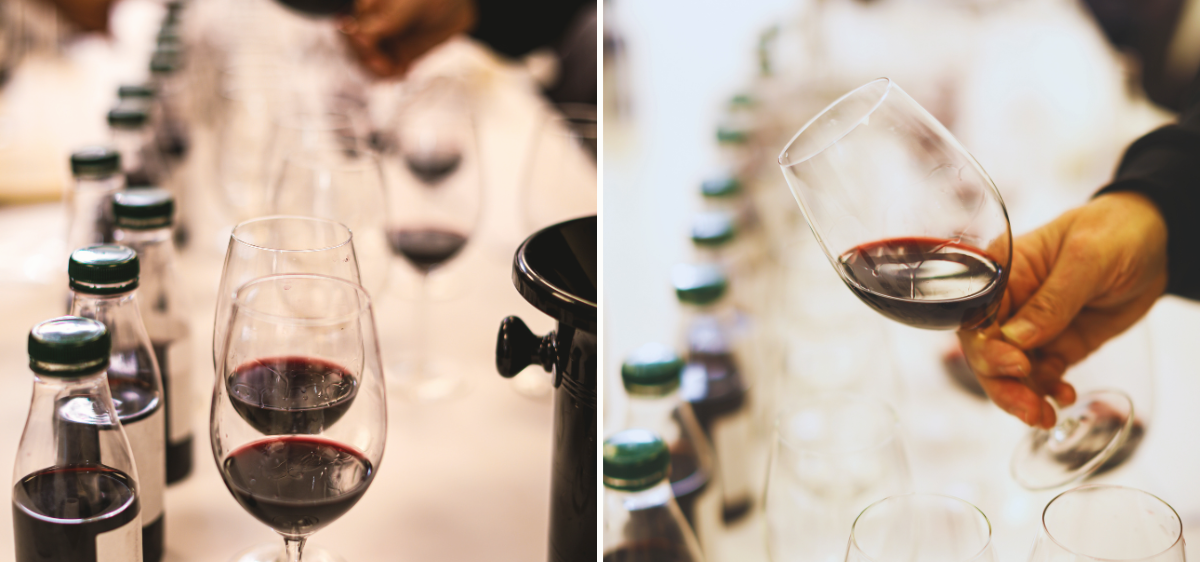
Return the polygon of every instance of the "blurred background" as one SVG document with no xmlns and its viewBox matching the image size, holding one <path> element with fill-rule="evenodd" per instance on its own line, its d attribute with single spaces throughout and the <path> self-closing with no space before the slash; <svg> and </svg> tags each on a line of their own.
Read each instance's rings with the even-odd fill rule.
<svg viewBox="0 0 1200 562">
<path fill-rule="evenodd" d="M 731 316 L 737 340 L 725 348 L 739 372 L 738 393 L 746 405 L 714 417 L 748 425 L 736 439 L 710 431 L 720 468 L 723 488 L 747 489 L 754 503 L 745 516 L 703 515 L 728 506 L 728 497 L 697 500 L 694 526 L 708 560 L 767 560 L 768 527 L 803 535 L 801 519 L 773 521 L 761 508 L 776 415 L 819 390 L 846 390 L 884 398 L 896 409 L 915 491 L 951 494 L 976 504 L 991 520 L 995 545 L 1002 561 L 1025 560 L 1036 536 L 1041 509 L 1064 488 L 1034 493 L 1019 487 L 1009 474 L 1009 458 L 1026 428 L 984 399 L 959 354 L 953 334 L 915 330 L 882 319 L 851 295 L 819 249 L 775 161 L 781 150 L 805 123 L 840 96 L 877 77 L 889 77 L 941 121 L 992 176 L 1006 204 L 1015 237 L 1084 202 L 1110 179 L 1128 143 L 1174 118 L 1200 67 L 1200 3 L 1187 0 L 789 0 L 731 4 L 719 2 L 638 2 L 608 0 L 604 14 L 604 213 L 605 225 L 604 431 L 607 436 L 627 425 L 629 398 L 621 383 L 621 363 L 647 341 L 669 345 L 684 358 L 683 393 L 701 419 L 716 387 L 689 389 L 688 334 L 698 317 Z M 1069 381 L 1118 387 L 1131 393 L 1146 430 L 1132 457 L 1092 479 L 1143 488 L 1171 503 L 1183 518 L 1187 540 L 1200 541 L 1200 496 L 1191 473 L 1200 466 L 1200 452 L 1192 446 L 1200 420 L 1189 403 L 1200 389 L 1188 337 L 1200 320 L 1200 306 L 1166 296 L 1141 323 L 1068 375 Z M 684 293 L 706 284 L 681 264 L 716 263 L 723 267 L 728 285 L 722 297 L 701 305 Z M 814 560 L 827 558 L 777 552 L 773 560 Z M 745 453 L 723 455 L 723 442 L 739 442 Z M 725 237 L 714 215 L 735 225 Z M 843 555 L 849 524 L 836 539 Z"/>
<path fill-rule="evenodd" d="M 358 506 L 312 541 L 350 560 L 534 560 L 546 558 L 552 445 L 552 382 L 549 374 L 531 369 L 509 382 L 495 373 L 495 341 L 500 319 L 518 313 L 538 335 L 554 330 L 555 320 L 528 304 L 512 285 L 513 254 L 526 237 L 547 225 L 596 212 L 597 12 L 595 2 L 454 2 L 472 16 L 413 47 L 385 33 L 367 41 L 369 19 L 349 2 L 317 15 L 328 2 L 257 0 L 5 0 L 0 3 L 0 255 L 0 357 L 11 386 L 0 402 L 5 433 L 0 439 L 0 474 L 10 471 L 30 399 L 25 335 L 36 322 L 64 314 L 70 193 L 78 187 L 69 165 L 71 152 L 95 144 L 120 149 L 127 184 L 148 183 L 167 188 L 176 199 L 177 295 L 188 304 L 195 471 L 166 493 L 167 561 L 229 560 L 238 551 L 279 538 L 244 512 L 227 492 L 209 455 L 213 314 L 231 229 L 240 221 L 275 213 L 326 217 L 351 226 L 363 284 L 372 294 L 389 385 L 389 444 L 379 477 Z M 456 246 L 432 262 L 406 249 L 400 231 L 429 222 L 456 231 Z M 0 553 L 13 552 L 10 513 L 0 512 Z"/>
</svg>

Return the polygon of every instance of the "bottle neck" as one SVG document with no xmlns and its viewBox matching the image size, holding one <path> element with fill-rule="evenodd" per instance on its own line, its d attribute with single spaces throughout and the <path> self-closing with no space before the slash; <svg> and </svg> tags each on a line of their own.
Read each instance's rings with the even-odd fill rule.
<svg viewBox="0 0 1200 562">
<path fill-rule="evenodd" d="M 649 396 L 634 394 L 630 395 L 627 408 L 627 421 L 625 428 L 641 428 L 653 431 L 669 443 L 677 438 L 678 430 L 673 415 L 681 402 L 679 390 L 675 390 L 660 396 Z"/>
<path fill-rule="evenodd" d="M 109 295 L 97 295 L 72 289 L 69 314 L 97 320 L 105 324 L 108 328 L 112 338 L 113 355 L 117 356 L 124 350 L 133 350 L 145 343 L 145 347 L 149 348 L 149 342 L 137 302 L 137 290 Z"/>
<path fill-rule="evenodd" d="M 674 502 L 674 498 L 670 484 L 666 478 L 649 488 L 636 491 L 628 491 L 606 488 L 606 492 L 626 511 L 630 512 L 665 507 Z"/>
<path fill-rule="evenodd" d="M 173 339 L 186 323 L 177 300 L 179 291 L 174 272 L 175 250 L 171 227 L 151 229 L 137 229 L 117 228 L 114 233 L 115 241 L 131 248 L 137 252 L 141 268 L 138 292 L 139 306 L 146 329 L 155 342 Z"/>
<path fill-rule="evenodd" d="M 61 377 L 35 374 L 31 405 L 19 446 L 14 467 L 14 483 L 35 472 L 48 467 L 101 461 L 99 429 L 112 426 L 113 407 L 105 370 L 101 369 L 93 373 L 76 377 Z"/>
</svg>

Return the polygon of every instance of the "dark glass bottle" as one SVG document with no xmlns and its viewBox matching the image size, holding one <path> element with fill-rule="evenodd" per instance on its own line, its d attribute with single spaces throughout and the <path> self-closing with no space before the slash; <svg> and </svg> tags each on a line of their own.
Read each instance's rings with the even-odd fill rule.
<svg viewBox="0 0 1200 562">
<path fill-rule="evenodd" d="M 137 291 L 140 269 L 137 254 L 128 247 L 116 245 L 100 245 L 80 249 L 73 252 L 68 268 L 71 292 L 70 314 L 98 320 L 107 326 L 112 340 L 108 380 L 117 414 L 128 438 L 140 479 L 139 488 L 143 527 L 142 540 L 144 562 L 159 562 L 164 552 L 164 513 L 163 497 L 165 486 L 166 459 L 165 417 L 163 407 L 161 374 L 137 304 Z"/>
<path fill-rule="evenodd" d="M 168 485 L 181 481 L 190 474 L 193 464 L 193 433 L 191 425 L 191 406 L 193 402 L 191 371 L 191 341 L 187 315 L 179 294 L 180 285 L 175 273 L 175 248 L 171 230 L 174 212 L 174 200 L 169 192 L 159 189 L 137 189 L 118 193 L 114 198 L 113 209 L 116 225 L 114 233 L 115 241 L 136 251 L 140 264 L 139 287 L 137 291 L 138 306 L 160 370 L 163 389 L 166 424 L 166 481 Z"/>
<path fill-rule="evenodd" d="M 605 490 L 603 562 L 700 562 L 704 560 L 697 540 L 674 499 L 668 477 L 671 457 L 666 444 L 654 432 L 644 429 L 627 429 L 611 436 L 603 444 L 603 479 Z"/>
<path fill-rule="evenodd" d="M 73 152 L 70 161 L 74 182 L 72 188 L 67 193 L 66 202 L 68 219 L 67 252 L 83 247 L 111 242 L 113 233 L 112 196 L 124 187 L 124 177 L 121 171 L 120 153 L 110 147 L 90 147 Z"/>
<path fill-rule="evenodd" d="M 142 560 L 140 487 L 131 449 L 117 415 L 106 378 L 112 339 L 102 322 L 76 317 L 62 317 L 37 324 L 28 335 L 28 350 L 34 381 L 32 401 L 15 460 L 12 505 L 16 562 L 129 562 Z"/>
<path fill-rule="evenodd" d="M 682 397 L 691 403 L 697 419 L 712 444 L 717 464 L 722 493 L 722 519 L 727 525 L 741 521 L 752 508 L 751 445 L 752 418 L 748 393 L 750 384 L 733 347 L 744 328 L 742 319 L 724 297 L 728 287 L 728 280 L 719 267 L 709 264 L 700 265 L 680 264 L 673 269 L 672 278 L 678 300 L 687 307 L 684 323 L 683 338 L 687 351 L 686 363 L 682 379 Z"/>
<path fill-rule="evenodd" d="M 660 436 L 669 448 L 671 464 L 669 479 L 674 497 L 690 526 L 699 532 L 694 512 L 698 499 L 709 490 L 709 483 L 714 476 L 715 464 L 710 446 L 689 404 L 681 398 L 679 391 L 684 362 L 673 350 L 661 344 L 651 343 L 640 347 L 628 356 L 621 367 L 622 382 L 629 397 L 628 410 L 625 427 L 649 429 Z"/>
</svg>

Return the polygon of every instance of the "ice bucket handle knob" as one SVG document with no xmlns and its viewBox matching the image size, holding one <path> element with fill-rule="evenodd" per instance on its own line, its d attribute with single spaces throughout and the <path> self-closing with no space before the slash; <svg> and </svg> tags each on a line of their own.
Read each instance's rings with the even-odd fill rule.
<svg viewBox="0 0 1200 562">
<path fill-rule="evenodd" d="M 554 365 L 556 355 L 554 331 L 541 338 L 533 333 L 521 319 L 515 316 L 509 316 L 502 321 L 499 330 L 496 349 L 496 368 L 503 377 L 511 378 L 532 364 L 539 364 L 546 372 L 551 372 Z"/>
</svg>

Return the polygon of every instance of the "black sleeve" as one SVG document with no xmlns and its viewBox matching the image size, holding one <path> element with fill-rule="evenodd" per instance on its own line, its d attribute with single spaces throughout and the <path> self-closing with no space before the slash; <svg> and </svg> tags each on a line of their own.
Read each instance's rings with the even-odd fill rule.
<svg viewBox="0 0 1200 562">
<path fill-rule="evenodd" d="M 1164 217 L 1168 228 L 1168 293 L 1200 300 L 1200 91 L 1190 99 L 1178 122 L 1153 131 L 1135 141 L 1126 151 L 1112 183 L 1101 190 L 1098 194 L 1122 191 L 1139 192 L 1154 202 Z"/>
<path fill-rule="evenodd" d="M 490 46 L 493 50 L 511 57 L 522 56 L 539 47 L 556 45 L 566 30 L 572 19 L 583 6 L 595 5 L 595 0 L 476 0 L 478 12 L 477 24 L 471 35 Z"/>
</svg>

